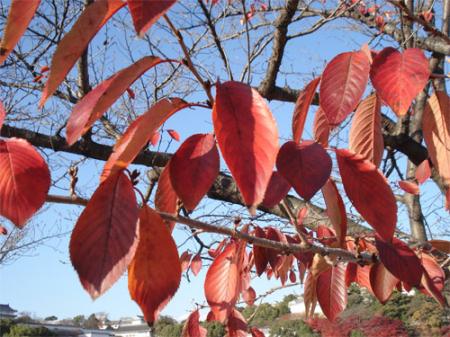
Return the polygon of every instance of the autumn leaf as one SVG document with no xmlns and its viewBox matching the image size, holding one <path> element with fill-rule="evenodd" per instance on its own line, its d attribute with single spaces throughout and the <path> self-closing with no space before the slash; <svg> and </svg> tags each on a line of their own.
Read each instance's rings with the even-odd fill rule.
<svg viewBox="0 0 450 337">
<path fill-rule="evenodd" d="M 168 132 L 168 133 L 171 138 L 176 141 L 180 141 L 180 136 L 178 132 L 174 130 L 170 129 L 166 131 Z"/>
<path fill-rule="evenodd" d="M 399 281 L 395 276 L 390 273 L 383 263 L 378 262 L 371 266 L 370 273 L 370 283 L 373 293 L 380 303 L 384 304 L 388 301 L 397 285 Z"/>
<path fill-rule="evenodd" d="M 255 290 L 251 287 L 249 287 L 249 288 L 243 291 L 242 294 L 243 299 L 247 305 L 252 306 L 253 306 L 256 298 L 256 294 Z"/>
<path fill-rule="evenodd" d="M 331 174 L 332 162 L 330 157 L 320 144 L 312 141 L 303 141 L 301 144 L 291 141 L 284 144 L 280 149 L 276 162 L 278 170 L 301 197 L 306 200 L 310 200 L 314 196 L 317 191 L 321 189 Z"/>
<path fill-rule="evenodd" d="M 130 124 L 125 132 L 119 140 L 115 143 L 112 153 L 105 164 L 101 179 L 103 180 L 111 174 L 129 166 L 139 154 L 145 145 L 147 144 L 154 133 L 168 118 L 181 109 L 190 105 L 178 98 L 171 99 L 163 99 L 154 104 L 150 109 Z"/>
<path fill-rule="evenodd" d="M 7 140 L 0 140 L 0 214 L 13 222 L 17 227 L 22 228 L 30 217 L 38 211 L 44 203 L 51 183 L 49 170 L 47 164 L 39 153 L 26 140 L 15 138 L 11 138 Z"/>
<path fill-rule="evenodd" d="M 219 173 L 220 163 L 219 153 L 217 149 L 213 134 L 195 134 L 184 141 L 171 159 L 169 165 L 170 177 L 172 185 L 178 196 L 183 203 L 183 206 L 189 211 L 193 211 L 211 187 Z"/>
<path fill-rule="evenodd" d="M 365 90 L 368 81 L 370 68 L 370 63 L 365 53 L 361 51 L 355 52 L 348 52 L 340 54 L 331 60 L 326 67 L 323 73 L 319 92 L 320 100 L 320 106 L 323 110 L 331 127 L 339 125 L 357 106 Z"/>
<path fill-rule="evenodd" d="M 425 181 L 431 177 L 431 169 L 430 164 L 428 159 L 426 159 L 420 163 L 416 168 L 415 177 L 417 180 L 419 184 L 423 184 Z"/>
<path fill-rule="evenodd" d="M 5 61 L 14 48 L 26 30 L 35 14 L 36 10 L 40 4 L 41 0 L 29 0 L 25 1 L 21 0 L 12 0 L 10 6 L 6 23 L 0 45 L 0 66 Z"/>
<path fill-rule="evenodd" d="M 144 205 L 140 212 L 139 219 L 139 243 L 134 257 L 128 269 L 128 286 L 131 297 L 140 307 L 148 324 L 152 326 L 158 317 L 160 312 L 168 303 L 178 289 L 181 279 L 181 267 L 178 254 L 177 247 L 169 231 L 162 218 L 152 209 Z"/>
<path fill-rule="evenodd" d="M 286 180 L 278 171 L 274 171 L 271 177 L 266 191 L 262 203 L 264 207 L 270 208 L 274 207 L 280 203 L 283 198 L 287 195 L 291 187 L 289 183 Z"/>
<path fill-rule="evenodd" d="M 268 262 L 269 264 L 267 248 L 259 246 L 257 244 L 253 244 L 253 252 L 254 262 L 256 270 L 257 275 L 260 276 L 263 274 L 267 267 Z M 255 237 L 262 238 L 266 238 L 266 235 L 264 231 L 261 227 L 257 226 L 255 226 L 254 235 Z"/>
<path fill-rule="evenodd" d="M 171 183 L 169 167 L 167 164 L 162 171 L 159 178 L 157 188 L 155 195 L 155 206 L 156 210 L 168 213 L 173 215 L 177 214 L 178 197 Z M 171 221 L 166 221 L 171 232 L 172 231 L 175 223 Z"/>
<path fill-rule="evenodd" d="M 68 120 L 66 130 L 66 138 L 69 145 L 73 144 L 85 133 L 91 128 L 95 121 L 99 119 L 130 86 L 135 81 L 145 72 L 158 64 L 169 61 L 152 56 L 148 56 L 139 60 L 128 67 L 121 70 L 99 84 L 80 100 L 75 106 Z"/>
<path fill-rule="evenodd" d="M 433 298 L 444 307 L 446 306 L 447 302 L 446 297 L 442 294 L 445 284 L 445 273 L 444 271 L 437 262 L 434 257 L 422 251 L 421 256 L 421 261 L 424 271 L 422 277 L 422 281 L 420 291 Z"/>
<path fill-rule="evenodd" d="M 207 330 L 199 324 L 199 312 L 200 311 L 196 310 L 190 314 L 185 323 L 182 330 L 181 337 L 206 337 L 207 335 Z"/>
<path fill-rule="evenodd" d="M 107 0 L 105 1 L 96 1 L 86 7 L 69 32 L 59 42 L 55 51 L 50 68 L 51 70 L 39 104 L 41 108 L 52 94 L 53 95 L 66 76 L 88 46 L 91 40 L 108 20 L 120 9 L 126 5 L 122 0 Z"/>
<path fill-rule="evenodd" d="M 402 53 L 391 47 L 385 48 L 375 56 L 371 69 L 370 76 L 372 83 L 381 99 L 388 104 L 395 113 L 399 116 L 404 116 L 407 112 L 413 100 L 425 86 L 430 75 L 428 61 L 421 50 L 417 48 L 408 48 Z"/>
<path fill-rule="evenodd" d="M 133 21 L 134 26 L 136 31 L 141 38 L 149 28 L 177 2 L 177 0 L 152 1 L 144 0 L 127 0 L 128 5 Z"/>
<path fill-rule="evenodd" d="M 329 126 L 327 118 L 322 108 L 318 107 L 315 114 L 313 124 L 313 130 L 314 140 L 319 143 L 325 148 L 329 147 L 328 146 L 328 142 L 330 133 L 330 126 Z"/>
<path fill-rule="evenodd" d="M 336 151 L 337 160 L 345 192 L 356 209 L 362 216 L 385 240 L 389 241 L 393 236 L 396 227 L 397 219 L 397 206 L 395 198 L 391 189 L 386 179 L 376 166 L 362 157 L 348 150 L 341 149 Z"/>
<path fill-rule="evenodd" d="M 320 81 L 320 77 L 318 77 L 309 82 L 304 89 L 300 93 L 296 101 L 292 122 L 293 141 L 300 142 L 306 120 L 307 114 L 313 99 L 316 92 L 317 87 Z"/>
<path fill-rule="evenodd" d="M 267 104 L 257 92 L 246 84 L 230 81 L 222 84 L 217 82 L 216 89 L 216 98 L 213 110 L 213 117 L 214 129 L 219 147 L 242 195 L 245 203 L 249 208 L 251 214 L 255 214 L 256 207 L 261 203 L 270 180 L 278 151 L 278 132 L 275 120 Z"/>
<path fill-rule="evenodd" d="M 0 129 L 2 128 L 6 115 L 6 111 L 4 106 L 2 102 L 0 100 Z"/>
<path fill-rule="evenodd" d="M 185 272 L 189 267 L 192 255 L 187 251 L 185 251 L 181 254 L 180 259 L 180 263 L 182 272 Z"/>
<path fill-rule="evenodd" d="M 431 244 L 432 247 L 443 252 L 447 254 L 450 254 L 450 241 L 434 239 L 435 240 L 429 240 L 428 243 Z"/>
<path fill-rule="evenodd" d="M 419 195 L 420 194 L 420 190 L 418 185 L 413 182 L 409 181 L 399 181 L 398 183 L 400 188 L 404 191 L 411 194 L 415 195 Z"/>
<path fill-rule="evenodd" d="M 133 186 L 129 178 L 123 172 L 119 172 L 102 183 L 93 194 L 89 202 L 77 221 L 71 236 L 69 249 L 71 262 L 78 274 L 82 285 L 90 295 L 94 299 L 106 292 L 120 277 L 125 271 L 133 258 L 137 245 L 138 227 L 137 229 L 138 207 Z"/>
<path fill-rule="evenodd" d="M 338 241 L 341 246 L 345 244 L 345 239 L 347 231 L 347 216 L 344 203 L 342 198 L 340 194 L 334 181 L 330 177 L 327 181 L 322 188 L 322 192 L 324 199 L 326 207 L 327 214 L 329 218 L 334 230 L 335 230 Z"/>
<path fill-rule="evenodd" d="M 345 282 L 345 275 L 346 265 L 342 263 L 339 263 L 335 266 L 328 269 L 320 274 L 317 279 L 316 292 L 318 301 L 323 312 L 330 321 L 334 321 L 345 308 L 347 304 L 347 288 Z"/>
<path fill-rule="evenodd" d="M 190 266 L 192 272 L 196 277 L 200 271 L 202 267 L 202 259 L 200 255 L 198 253 L 192 260 Z"/>
<path fill-rule="evenodd" d="M 359 154 L 379 167 L 383 156 L 384 146 L 381 123 L 381 102 L 375 94 L 373 94 L 360 103 L 353 117 L 349 138 L 349 149 Z"/>
<path fill-rule="evenodd" d="M 234 309 L 233 309 L 230 314 L 227 324 L 227 333 L 224 337 L 247 337 L 247 330 L 248 328 L 247 323 L 243 315 L 238 310 Z"/>
</svg>

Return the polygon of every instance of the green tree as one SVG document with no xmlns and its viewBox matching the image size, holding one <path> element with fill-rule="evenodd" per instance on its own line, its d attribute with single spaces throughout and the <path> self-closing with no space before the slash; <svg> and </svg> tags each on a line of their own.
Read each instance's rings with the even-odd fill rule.
<svg viewBox="0 0 450 337">
<path fill-rule="evenodd" d="M 56 334 L 51 331 L 47 328 L 43 327 L 30 327 L 25 325 L 19 324 L 17 325 L 13 325 L 10 330 L 9 333 L 2 335 L 5 337 L 41 337 L 56 336 Z"/>
<path fill-rule="evenodd" d="M 203 321 L 202 326 L 206 328 L 208 332 L 207 333 L 207 337 L 221 337 L 225 336 L 226 332 L 225 327 L 224 325 L 218 322 L 214 321 L 210 322 L 204 322 Z"/>
<path fill-rule="evenodd" d="M 86 319 L 84 315 L 78 315 L 74 317 L 73 320 L 72 319 L 74 325 L 77 326 L 82 327 Z"/>
<path fill-rule="evenodd" d="M 181 333 L 183 327 L 183 324 L 178 323 L 176 320 L 168 316 L 162 316 L 156 323 L 154 327 L 154 332 L 157 337 L 178 337 L 182 334 Z"/>
<path fill-rule="evenodd" d="M 48 321 L 54 321 L 58 319 L 59 318 L 53 315 L 52 315 L 47 317 L 43 320 Z"/>
</svg>

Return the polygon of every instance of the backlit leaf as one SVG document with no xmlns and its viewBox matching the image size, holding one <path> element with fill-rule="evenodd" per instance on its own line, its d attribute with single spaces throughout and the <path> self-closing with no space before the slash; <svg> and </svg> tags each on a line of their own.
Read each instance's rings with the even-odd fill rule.
<svg viewBox="0 0 450 337">
<path fill-rule="evenodd" d="M 293 140 L 296 142 L 299 142 L 301 138 L 306 120 L 307 114 L 312 101 L 316 92 L 317 87 L 320 81 L 320 77 L 314 79 L 310 82 L 307 85 L 299 95 L 295 105 L 292 123 Z"/>
<path fill-rule="evenodd" d="M 397 285 L 399 281 L 395 276 L 390 273 L 383 263 L 378 262 L 371 266 L 370 273 L 370 283 L 373 293 L 378 300 L 384 305 L 389 299 Z"/>
<path fill-rule="evenodd" d="M 50 173 L 47 164 L 39 153 L 25 140 L 16 138 L 12 138 L 7 140 L 0 140 L 0 214 L 13 222 L 17 227 L 22 228 L 28 220 L 45 202 L 50 185 Z"/>
<path fill-rule="evenodd" d="M 181 337 L 206 337 L 207 333 L 207 330 L 199 324 L 199 312 L 200 311 L 196 310 L 190 314 L 185 323 L 182 332 Z"/>
<path fill-rule="evenodd" d="M 325 183 L 331 174 L 332 162 L 330 157 L 320 144 L 312 141 L 303 141 L 301 144 L 291 141 L 284 144 L 280 149 L 277 159 L 277 169 L 292 186 L 299 195 L 306 200 L 310 200 L 315 194 Z"/>
<path fill-rule="evenodd" d="M 328 147 L 328 144 L 330 132 L 330 126 L 329 126 L 327 118 L 322 108 L 318 107 L 314 116 L 313 129 L 314 140 L 319 143 L 325 148 Z"/>
<path fill-rule="evenodd" d="M 431 169 L 430 164 L 428 159 L 426 159 L 420 163 L 416 168 L 415 177 L 417 180 L 419 184 L 423 184 L 425 181 L 431 177 Z"/>
<path fill-rule="evenodd" d="M 352 120 L 352 124 L 349 137 L 349 149 L 359 154 L 379 167 L 382 159 L 384 148 L 384 144 L 381 125 L 381 102 L 375 94 L 373 94 L 361 102 L 358 107 Z"/>
<path fill-rule="evenodd" d="M 146 0 L 127 0 L 128 5 L 133 21 L 134 26 L 136 31 L 141 38 L 149 28 L 164 14 L 169 10 L 171 6 L 175 4 L 177 0 L 152 1 Z"/>
<path fill-rule="evenodd" d="M 418 195 L 420 194 L 420 190 L 418 185 L 413 182 L 409 181 L 399 181 L 398 183 L 401 189 L 406 192 L 414 195 Z"/>
<path fill-rule="evenodd" d="M 196 277 L 200 271 L 202 267 L 202 259 L 200 255 L 198 253 L 192 260 L 190 266 L 192 272 Z"/>
<path fill-rule="evenodd" d="M 180 141 L 180 136 L 178 132 L 174 130 L 170 129 L 166 131 L 168 132 L 168 133 L 171 138 L 176 141 Z"/>
<path fill-rule="evenodd" d="M 340 173 L 345 191 L 350 200 L 357 210 L 362 216 L 384 239 L 389 241 L 392 237 L 394 233 L 397 221 L 397 206 L 395 198 L 391 189 L 385 178 L 375 165 L 349 150 L 339 149 L 336 153 Z"/>
<path fill-rule="evenodd" d="M 340 124 L 356 107 L 360 100 L 365 90 L 368 81 L 370 68 L 370 63 L 365 53 L 361 51 L 355 52 L 348 52 L 340 54 L 331 60 L 326 67 L 323 73 L 320 88 L 320 105 L 324 112 L 328 120 L 329 124 L 333 127 Z"/>
<path fill-rule="evenodd" d="M 221 152 L 233 176 L 246 204 L 250 208 L 250 213 L 254 214 L 257 206 L 262 202 L 272 173 L 278 151 L 278 132 L 275 120 L 266 102 L 256 91 L 246 84 L 231 81 L 216 85 L 216 99 L 213 110 L 214 129 Z"/>
<path fill-rule="evenodd" d="M 91 40 L 108 20 L 120 9 L 126 4 L 120 0 L 100 0 L 92 3 L 85 9 L 70 30 L 58 44 L 52 60 L 49 76 L 42 94 L 40 102 L 41 107 L 45 104 L 46 100 L 53 94 L 88 46 Z"/>
<path fill-rule="evenodd" d="M 320 274 L 317 279 L 317 284 L 316 288 L 317 298 L 321 308 L 326 317 L 331 321 L 334 321 L 345 308 L 347 304 L 347 288 L 345 282 L 345 275 L 346 265 L 342 263 L 339 263 L 335 266 L 328 269 Z"/>
<path fill-rule="evenodd" d="M 155 206 L 156 210 L 168 213 L 173 215 L 177 214 L 178 197 L 175 191 L 172 186 L 170 176 L 170 172 L 167 164 L 162 171 L 159 178 L 158 183 L 157 189 L 155 195 Z M 165 221 L 168 225 L 171 232 L 175 224 L 174 222 Z"/>
<path fill-rule="evenodd" d="M 139 213 L 139 243 L 134 258 L 131 263 L 128 270 L 128 286 L 131 297 L 140 307 L 148 324 L 151 326 L 158 317 L 160 312 L 167 304 L 176 292 L 179 286 L 181 278 L 181 267 L 178 254 L 177 247 L 169 231 L 162 218 L 152 209 L 145 205 Z"/>
<path fill-rule="evenodd" d="M 25 1 L 21 0 L 12 0 L 10 6 L 6 23 L 2 36 L 0 47 L 0 66 L 5 61 L 14 48 L 26 30 L 34 15 L 41 1 L 42 0 L 29 0 Z"/>
<path fill-rule="evenodd" d="M 387 47 L 377 54 L 374 59 L 371 69 L 370 75 L 372 83 L 381 99 L 388 104 L 391 108 L 398 116 L 402 116 L 406 114 L 413 100 L 425 86 L 430 75 L 428 63 L 423 51 L 417 48 L 408 48 L 402 53 L 391 47 Z"/>
<path fill-rule="evenodd" d="M 322 192 L 326 206 L 327 214 L 334 229 L 340 245 L 343 245 L 345 242 L 345 238 L 347 231 L 347 216 L 344 203 L 342 198 L 337 188 L 335 183 L 332 179 L 328 179 L 324 186 L 322 188 Z"/>
<path fill-rule="evenodd" d="M 103 181 L 94 193 L 85 209 L 81 214 L 73 230 L 69 246 L 71 262 L 78 274 L 82 285 L 90 295 L 94 299 L 101 295 L 115 283 L 125 271 L 133 258 L 137 245 L 137 232 L 138 208 L 132 183 L 124 173 L 120 172 Z"/>
<path fill-rule="evenodd" d="M 215 179 L 219 173 L 220 159 L 213 134 L 197 134 L 186 139 L 171 159 L 169 166 L 171 182 L 174 189 L 188 211 L 193 211 L 211 187 Z"/>
<path fill-rule="evenodd" d="M 180 263 L 182 272 L 185 272 L 189 267 L 192 255 L 187 251 L 185 251 L 181 254 L 180 259 Z"/>
</svg>

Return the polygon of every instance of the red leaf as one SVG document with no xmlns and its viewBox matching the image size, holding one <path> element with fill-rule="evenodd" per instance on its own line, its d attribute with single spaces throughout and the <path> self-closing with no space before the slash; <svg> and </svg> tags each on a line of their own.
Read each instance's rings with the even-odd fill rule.
<svg viewBox="0 0 450 337">
<path fill-rule="evenodd" d="M 128 5 L 133 21 L 135 29 L 139 36 L 142 37 L 149 28 L 163 15 L 169 10 L 171 6 L 175 4 L 177 0 L 154 1 L 142 0 L 127 0 Z"/>
<path fill-rule="evenodd" d="M 131 88 L 127 88 L 126 91 L 128 94 L 130 99 L 135 99 L 135 97 L 136 97 L 134 92 Z"/>
<path fill-rule="evenodd" d="M 444 307 L 447 305 L 447 301 L 444 295 L 443 297 L 442 291 L 445 285 L 445 274 L 443 269 L 439 265 L 433 257 L 425 253 L 422 253 L 421 259 L 424 272 L 422 278 L 422 284 L 423 288 L 419 288 L 422 292 L 432 297 Z"/>
<path fill-rule="evenodd" d="M 412 286 L 420 286 L 423 270 L 420 260 L 412 250 L 402 241 L 394 237 L 391 242 L 387 242 L 376 235 L 376 247 L 379 253 L 379 257 L 381 261 L 390 273 L 397 277 L 400 281 L 405 282 Z"/>
<path fill-rule="evenodd" d="M 80 216 L 73 230 L 69 246 L 71 262 L 78 274 L 82 285 L 90 295 L 94 299 L 106 292 L 120 277 L 124 273 L 132 259 L 137 248 L 138 222 L 138 208 L 132 183 L 124 173 L 120 172 L 103 181 L 94 193 L 85 209 Z"/>
<path fill-rule="evenodd" d="M 274 249 L 266 248 L 267 258 L 268 256 L 268 261 L 276 276 L 279 268 L 283 263 L 286 257 L 285 255 L 281 255 L 281 251 Z M 266 234 L 266 239 L 279 242 L 287 243 L 286 237 L 281 231 L 276 228 L 268 227 Z"/>
<path fill-rule="evenodd" d="M 227 324 L 227 333 L 225 337 L 247 337 L 247 330 L 248 328 L 247 323 L 245 319 L 241 313 L 237 310 L 233 309 L 229 317 Z"/>
<path fill-rule="evenodd" d="M 40 68 L 40 72 L 43 73 L 47 72 L 51 69 L 47 66 L 43 66 Z"/>
<path fill-rule="evenodd" d="M 170 129 L 166 131 L 168 132 L 168 133 L 171 138 L 176 141 L 180 141 L 180 136 L 177 131 Z"/>
<path fill-rule="evenodd" d="M 371 288 L 370 276 L 371 266 L 363 266 L 357 265 L 356 270 L 356 275 L 355 282 L 359 284 L 362 287 L 366 287 L 369 291 L 369 292 L 373 293 L 372 286 Z"/>
<path fill-rule="evenodd" d="M 291 187 L 289 183 L 286 180 L 278 171 L 274 171 L 271 177 L 266 191 L 262 203 L 263 206 L 269 208 L 275 207 L 285 197 L 289 191 Z"/>
<path fill-rule="evenodd" d="M 381 123 L 381 103 L 376 94 L 373 94 L 360 103 L 354 115 L 349 137 L 349 149 L 359 154 L 379 167 L 383 156 L 384 146 Z"/>
<path fill-rule="evenodd" d="M 17 227 L 22 228 L 28 220 L 45 202 L 50 185 L 50 173 L 47 164 L 39 153 L 25 140 L 16 138 L 12 138 L 7 140 L 0 140 L 0 214 L 13 222 Z"/>
<path fill-rule="evenodd" d="M 7 235 L 8 233 L 8 231 L 4 226 L 0 225 L 0 234 L 3 235 Z"/>
<path fill-rule="evenodd" d="M 320 89 L 320 104 L 329 122 L 332 127 L 338 125 L 355 109 L 361 98 L 365 90 L 368 81 L 370 68 L 370 63 L 365 53 L 361 51 L 349 52 L 340 54 L 331 60 L 326 67 L 323 73 Z"/>
<path fill-rule="evenodd" d="M 293 136 L 293 140 L 298 143 L 300 141 L 303 131 L 308 111 L 315 94 L 318 85 L 320 81 L 320 77 L 314 79 L 310 82 L 308 84 L 299 95 L 295 105 L 292 123 Z"/>
<path fill-rule="evenodd" d="M 339 263 L 335 266 L 328 269 L 320 274 L 317 279 L 317 284 L 316 288 L 317 298 L 323 312 L 330 321 L 334 321 L 345 308 L 347 304 L 347 290 L 345 282 L 345 276 L 346 264 Z"/>
<path fill-rule="evenodd" d="M 186 139 L 170 160 L 169 169 L 172 186 L 188 211 L 194 210 L 201 200 L 211 187 L 215 179 L 219 173 L 220 159 L 213 134 L 197 134 Z"/>
<path fill-rule="evenodd" d="M 98 85 L 80 100 L 75 106 L 68 120 L 66 130 L 66 138 L 69 145 L 73 144 L 85 133 L 90 129 L 97 119 L 99 119 L 130 86 L 135 81 L 146 71 L 160 63 L 168 61 L 152 56 L 147 56 L 134 63 L 130 66 L 123 69 Z M 161 102 L 170 101 L 166 99 Z"/>
<path fill-rule="evenodd" d="M 328 216 L 341 246 L 345 244 L 345 238 L 347 231 L 347 216 L 344 203 L 342 198 L 337 188 L 335 183 L 332 179 L 328 179 L 324 186 L 322 188 L 322 192 L 324 199 Z"/>
<path fill-rule="evenodd" d="M 395 198 L 391 189 L 385 178 L 375 165 L 364 159 L 359 155 L 355 154 L 348 150 L 341 149 L 336 151 L 337 159 L 345 192 L 354 206 L 367 222 L 386 240 L 390 240 L 394 233 L 397 221 L 397 206 Z"/>
<path fill-rule="evenodd" d="M 192 260 L 190 266 L 192 272 L 196 277 L 200 271 L 202 267 L 202 259 L 200 255 L 198 253 Z"/>
<path fill-rule="evenodd" d="M 256 294 L 255 290 L 251 287 L 249 287 L 249 288 L 243 291 L 242 294 L 244 300 L 247 305 L 252 306 L 253 306 L 256 298 Z"/>
<path fill-rule="evenodd" d="M 284 144 L 280 149 L 277 159 L 277 169 L 293 187 L 300 196 L 306 200 L 310 200 L 315 194 L 325 183 L 331 174 L 332 162 L 330 157 L 320 144 L 312 141 L 305 141 L 300 144 L 291 141 Z"/>
<path fill-rule="evenodd" d="M 105 164 L 102 174 L 102 179 L 107 178 L 110 174 L 127 167 L 139 154 L 144 146 L 148 143 L 153 134 L 168 118 L 178 111 L 188 106 L 183 100 L 176 98 L 170 99 L 163 99 L 154 104 L 150 109 L 131 123 L 123 135 L 116 143 L 110 156 Z"/>
<path fill-rule="evenodd" d="M 157 146 L 160 139 L 160 133 L 159 131 L 155 131 L 151 137 L 150 140 L 151 145 L 153 146 Z"/>
<path fill-rule="evenodd" d="M 251 215 L 255 213 L 256 207 L 262 201 L 270 179 L 278 151 L 278 132 L 275 121 L 265 101 L 256 90 L 245 84 L 231 81 L 216 85 L 216 99 L 213 110 L 213 116 L 214 128 L 218 143 L 225 161 L 229 168 L 243 197 L 245 204 L 249 207 Z"/>
<path fill-rule="evenodd" d="M 264 333 L 262 331 L 255 327 L 254 327 L 250 328 L 250 329 L 252 337 L 265 337 Z"/>
<path fill-rule="evenodd" d="M 206 337 L 207 335 L 207 330 L 199 324 L 199 311 L 197 310 L 190 314 L 185 323 L 182 332 L 181 337 Z"/>
<path fill-rule="evenodd" d="M 446 92 L 440 91 L 436 91 L 429 99 L 425 108 L 422 125 L 423 125 L 423 134 L 430 158 L 433 164 L 446 185 L 450 185 L 450 118 L 449 114 L 450 108 L 450 99 Z"/>
<path fill-rule="evenodd" d="M 428 243 L 432 245 L 432 247 L 443 252 L 447 254 L 450 254 L 450 241 L 442 240 L 429 240 Z"/>
<path fill-rule="evenodd" d="M 78 59 L 86 49 L 92 39 L 107 21 L 120 9 L 126 4 L 120 0 L 108 0 L 106 1 L 96 1 L 87 6 L 70 30 L 58 44 L 52 60 L 50 73 L 39 104 L 41 108 L 48 98 L 56 91 L 58 87 L 75 64 Z"/>
<path fill-rule="evenodd" d="M 292 269 L 289 274 L 289 279 L 291 283 L 295 283 L 296 281 L 296 275 L 294 271 Z"/>
<path fill-rule="evenodd" d="M 329 126 L 327 118 L 322 109 L 322 108 L 318 107 L 316 111 L 313 124 L 313 128 L 314 140 L 321 144 L 324 148 L 328 147 L 328 143 L 330 131 L 330 126 Z"/>
<path fill-rule="evenodd" d="M 311 271 L 309 271 L 306 278 L 304 286 L 304 292 L 303 297 L 304 295 L 305 313 L 306 319 L 312 318 L 314 314 L 315 309 L 317 302 L 317 278 L 313 275 Z"/>
<path fill-rule="evenodd" d="M 417 166 L 415 174 L 415 178 L 416 178 L 419 184 L 423 184 L 425 181 L 431 177 L 431 169 L 430 164 L 428 159 L 426 159 L 423 161 Z"/>
<path fill-rule="evenodd" d="M 157 190 L 155 194 L 155 206 L 156 210 L 164 212 L 171 214 L 176 215 L 177 213 L 178 198 L 176 193 L 172 186 L 170 176 L 168 165 L 162 170 L 158 182 Z M 166 222 L 171 232 L 175 224 L 176 223 L 167 221 Z"/>
<path fill-rule="evenodd" d="M 182 272 L 184 272 L 189 268 L 190 262 L 192 255 L 187 251 L 186 251 L 182 253 L 180 257 L 180 263 Z"/>
<path fill-rule="evenodd" d="M 205 296 L 213 314 L 215 319 L 223 323 L 231 313 L 238 298 L 240 286 L 240 262 L 241 258 L 238 253 L 237 245 L 235 242 L 231 242 L 220 255 L 218 255 L 209 268 L 205 280 Z"/>
<path fill-rule="evenodd" d="M 400 188 L 406 192 L 414 195 L 418 195 L 420 194 L 420 190 L 417 184 L 414 183 L 409 181 L 399 181 L 398 183 Z"/>
<path fill-rule="evenodd" d="M 215 249 L 211 248 L 208 251 L 208 255 L 209 253 L 210 257 L 215 258 L 221 253 L 227 240 L 225 239 L 223 239 L 218 245 Z"/>
<path fill-rule="evenodd" d="M 383 304 L 387 302 L 392 294 L 393 291 L 396 287 L 399 281 L 395 276 L 391 274 L 385 266 L 382 263 L 378 262 L 371 266 L 370 273 L 370 283 L 373 293 L 378 300 Z"/>
<path fill-rule="evenodd" d="M 370 74 L 372 83 L 381 99 L 388 104 L 391 108 L 398 116 L 402 116 L 406 114 L 413 100 L 425 86 L 430 75 L 428 62 L 421 49 L 415 48 L 411 48 L 407 49 L 402 53 L 391 47 L 387 47 L 377 54 L 374 58 Z"/>
<path fill-rule="evenodd" d="M 253 254 L 256 271 L 257 275 L 260 276 L 263 274 L 266 269 L 268 262 L 269 262 L 268 257 L 268 253 L 266 248 L 254 244 L 253 247 Z M 266 238 L 266 235 L 263 229 L 262 230 L 259 226 L 255 226 L 255 230 L 254 233 L 255 237 L 262 238 Z"/>
<path fill-rule="evenodd" d="M 6 23 L 0 45 L 0 66 L 5 61 L 14 48 L 26 30 L 34 15 L 41 1 L 42 0 L 29 0 L 25 1 L 21 0 L 12 0 L 10 6 Z"/>
<path fill-rule="evenodd" d="M 181 267 L 178 254 L 177 247 L 162 218 L 152 209 L 145 205 L 140 211 L 139 220 L 139 243 L 134 258 L 129 267 L 128 272 L 128 286 L 131 297 L 140 307 L 148 324 L 151 325 L 157 319 L 160 312 L 167 304 L 176 292 L 179 286 L 181 278 Z"/>
<path fill-rule="evenodd" d="M 2 128 L 4 121 L 4 120 L 6 116 L 6 111 L 2 102 L 0 100 L 0 129 Z"/>
</svg>

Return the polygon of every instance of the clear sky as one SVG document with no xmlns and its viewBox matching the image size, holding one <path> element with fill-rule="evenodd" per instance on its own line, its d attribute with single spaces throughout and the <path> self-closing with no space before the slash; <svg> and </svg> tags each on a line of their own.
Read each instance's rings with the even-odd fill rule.
<svg viewBox="0 0 450 337">
<path fill-rule="evenodd" d="M 110 290 L 95 301 L 91 300 L 89 296 L 82 288 L 68 256 L 69 234 L 60 238 L 49 240 L 32 252 L 31 256 L 23 257 L 11 264 L 0 266 L 0 303 L 9 303 L 15 310 L 28 312 L 40 317 L 55 315 L 59 318 L 72 317 L 79 314 L 87 315 L 97 312 L 107 312 L 112 319 L 140 314 L 139 308 L 129 297 L 127 287 L 126 276 L 122 277 Z M 325 61 L 329 60 L 340 52 L 358 49 L 363 43 L 367 42 L 367 38 L 356 32 L 345 30 L 334 31 L 333 28 L 344 23 L 337 21 L 319 32 L 306 37 L 289 45 L 290 53 L 286 54 L 285 64 L 295 63 L 295 76 L 292 80 L 294 88 L 300 88 L 313 77 L 309 74 L 314 70 L 318 73 Z M 204 268 L 199 276 L 191 278 L 190 283 L 184 278 L 176 295 L 163 312 L 176 318 L 182 318 L 195 307 L 195 303 L 204 303 L 203 283 L 206 270 Z M 204 109 L 183 110 L 167 122 L 165 128 L 178 130 L 183 140 L 193 133 L 212 131 L 210 112 Z M 75 222 L 75 214 L 81 211 L 80 207 L 57 205 L 35 217 L 32 223 L 45 224 L 45 229 L 51 231 L 52 227 L 70 231 Z M 92 192 L 98 182 L 98 174 L 91 173 L 101 171 L 102 163 L 94 161 L 89 161 L 80 167 L 80 179 L 79 186 L 83 186 L 83 193 L 87 196 Z M 279 125 L 281 138 L 286 140 L 290 135 L 290 121 L 293 105 L 273 102 L 271 107 Z M 272 281 L 268 283 L 263 276 L 262 280 L 255 280 L 251 283 L 259 294 L 280 283 Z M 288 293 L 301 293 L 301 287 L 295 287 L 278 293 L 267 299 L 278 300 Z M 186 237 L 185 232 L 175 230 L 175 239 L 179 245 Z M 235 60 L 238 65 L 238 55 L 230 54 L 231 61 Z M 175 150 L 179 144 L 172 143 L 171 150 Z M 63 193 L 53 189 L 51 193 Z M 123 61 L 123 65 L 119 64 L 119 68 L 129 62 Z M 7 222 L 7 227 L 11 228 L 11 224 Z M 167 134 L 163 140 L 167 142 Z"/>
</svg>

